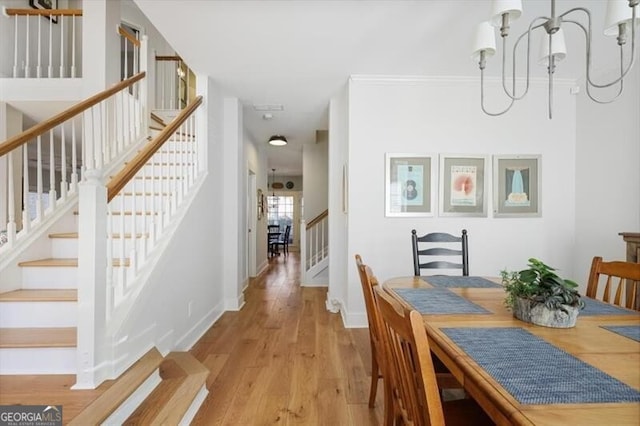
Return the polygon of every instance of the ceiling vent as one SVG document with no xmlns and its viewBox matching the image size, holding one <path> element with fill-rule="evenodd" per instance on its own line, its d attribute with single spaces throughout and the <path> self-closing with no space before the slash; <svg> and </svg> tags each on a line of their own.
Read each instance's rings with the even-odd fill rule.
<svg viewBox="0 0 640 426">
<path fill-rule="evenodd" d="M 283 111 L 284 109 L 283 105 L 279 104 L 254 104 L 252 108 L 256 111 Z"/>
</svg>

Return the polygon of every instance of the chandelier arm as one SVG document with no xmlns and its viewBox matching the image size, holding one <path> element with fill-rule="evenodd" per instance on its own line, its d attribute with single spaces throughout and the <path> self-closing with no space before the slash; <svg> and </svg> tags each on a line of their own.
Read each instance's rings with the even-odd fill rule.
<svg viewBox="0 0 640 426">
<path fill-rule="evenodd" d="M 481 69 L 481 108 L 484 113 L 490 116 L 499 116 L 504 114 L 508 111 L 510 110 L 514 103 L 515 102 L 513 98 L 510 99 L 510 103 L 503 111 L 495 113 L 489 111 L 485 108 L 484 101 L 484 69 Z"/>
<path fill-rule="evenodd" d="M 503 70 L 502 75 L 503 89 L 506 95 L 513 100 L 522 100 L 527 94 L 529 89 L 530 77 L 530 60 L 531 32 L 536 29 L 544 26 L 544 23 L 535 25 L 533 24 L 539 20 L 548 20 L 548 17 L 540 16 L 531 21 L 528 30 L 520 35 L 514 44 L 512 54 L 512 90 L 511 94 L 506 87 L 505 74 L 505 67 L 506 55 L 505 57 L 506 48 L 505 40 L 503 37 Z M 527 37 L 527 61 L 526 84 L 524 92 L 520 96 L 516 96 L 515 92 L 516 90 L 516 51 L 519 44 L 526 35 Z"/>
<path fill-rule="evenodd" d="M 620 86 L 616 95 L 612 99 L 608 100 L 600 100 L 594 97 L 591 92 L 591 87 L 598 87 L 590 83 L 590 68 L 588 64 L 591 56 L 587 55 L 586 60 L 586 83 L 585 85 L 587 94 L 591 100 L 597 103 L 604 104 L 612 103 L 614 101 L 620 96 L 623 90 L 623 79 L 621 78 L 618 79 Z M 576 21 L 570 20 L 566 20 L 563 22 L 571 23 L 576 25 L 581 28 L 585 36 L 586 42 L 586 47 L 587 53 L 590 52 L 590 40 L 588 36 L 588 31 L 582 23 Z M 622 46 L 620 46 L 620 66 L 621 76 L 622 76 L 624 65 L 624 54 Z"/>
<path fill-rule="evenodd" d="M 584 8 L 579 7 L 571 9 L 561 15 L 564 16 L 574 11 L 582 11 L 587 15 L 588 21 L 588 30 L 580 23 L 576 21 L 568 20 L 563 21 L 575 24 L 581 27 L 585 33 L 587 41 L 586 56 L 587 54 L 587 86 L 591 85 L 596 88 L 605 88 L 610 87 L 619 82 L 621 82 L 634 65 L 635 59 L 636 26 L 635 23 L 637 10 L 635 5 L 632 9 L 631 32 L 631 58 L 627 67 L 622 71 L 620 76 L 614 80 L 607 83 L 599 84 L 592 81 L 590 76 L 591 62 L 591 37 L 592 33 L 591 20 L 591 14 L 589 10 Z"/>
<path fill-rule="evenodd" d="M 589 84 L 586 85 L 586 91 L 589 98 L 595 102 L 601 104 L 607 104 L 611 103 L 617 99 L 621 94 L 623 90 L 623 86 L 624 80 L 619 81 L 620 84 L 618 92 L 612 99 L 608 100 L 601 100 L 594 97 L 591 93 Z M 624 67 L 623 64 L 623 56 L 624 58 L 622 46 L 620 46 L 620 66 L 621 74 Z"/>
</svg>

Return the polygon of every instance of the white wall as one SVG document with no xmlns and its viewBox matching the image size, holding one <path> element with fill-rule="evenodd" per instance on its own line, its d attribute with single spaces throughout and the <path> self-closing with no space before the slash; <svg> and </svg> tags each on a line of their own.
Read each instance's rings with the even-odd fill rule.
<svg viewBox="0 0 640 426">
<path fill-rule="evenodd" d="M 599 255 L 606 260 L 622 260 L 626 258 L 626 246 L 618 232 L 640 232 L 640 68 L 636 62 L 635 68 L 625 80 L 624 92 L 615 103 L 604 105 L 594 103 L 583 93 L 579 96 L 577 105 L 576 180 L 575 261 L 576 278 L 583 282 L 587 279 L 592 258 Z"/>
<path fill-rule="evenodd" d="M 303 146 L 303 177 L 304 217 L 305 221 L 309 221 L 316 217 L 328 208 L 328 190 L 327 186 L 328 172 L 328 146 L 327 142 L 319 142 L 321 143 L 307 144 Z"/>
<path fill-rule="evenodd" d="M 562 275 L 574 278 L 575 216 L 575 97 L 569 94 L 569 82 L 556 82 L 554 120 L 546 119 L 546 84 L 534 81 L 526 99 L 520 102 L 504 117 L 488 117 L 479 108 L 479 82 L 475 79 L 450 79 L 353 77 L 350 83 L 348 104 L 349 134 L 349 198 L 347 266 L 348 280 L 345 305 L 348 326 L 365 325 L 364 307 L 358 275 L 352 260 L 354 253 L 360 253 L 382 282 L 390 277 L 413 275 L 410 232 L 414 228 L 423 233 L 437 230 L 456 233 L 465 228 L 469 231 L 470 271 L 472 275 L 497 275 L 502 268 L 516 269 L 524 267 L 529 257 L 536 257 L 560 269 Z M 385 153 L 433 154 L 437 164 L 437 154 L 540 154 L 542 179 L 542 216 L 538 218 L 492 218 L 491 209 L 488 218 L 439 217 L 421 218 L 388 218 L 384 216 Z M 491 81 L 489 91 L 498 90 L 497 81 Z M 488 200 L 492 200 L 492 188 L 488 186 Z M 334 207 L 329 215 L 338 214 Z M 491 176 L 486 180 L 490 185 L 493 180 Z"/>
<path fill-rule="evenodd" d="M 347 251 L 348 233 L 347 215 L 343 211 L 343 168 L 348 165 L 348 106 L 347 85 L 339 94 L 331 100 L 329 110 L 328 178 L 329 238 L 331 248 L 329 252 L 329 287 L 327 297 L 327 308 L 336 311 L 347 299 L 348 278 L 347 269 L 353 266 L 352 255 Z M 342 308 L 341 312 L 344 316 L 346 311 Z M 348 321 L 343 318 L 343 322 L 347 323 L 352 321 Z M 362 322 L 357 319 L 356 323 Z"/>
<path fill-rule="evenodd" d="M 207 162 L 209 169 L 201 188 L 155 269 L 152 273 L 129 318 L 114 337 L 114 359 L 127 356 L 129 352 L 139 352 L 155 344 L 162 352 L 189 349 L 225 310 L 224 254 L 229 248 L 221 236 L 225 225 L 220 199 L 223 188 L 222 161 L 222 127 L 224 111 L 222 97 L 218 87 L 205 76 L 198 76 L 198 93 L 204 95 L 203 113 L 206 124 L 202 124 L 207 145 Z"/>
</svg>

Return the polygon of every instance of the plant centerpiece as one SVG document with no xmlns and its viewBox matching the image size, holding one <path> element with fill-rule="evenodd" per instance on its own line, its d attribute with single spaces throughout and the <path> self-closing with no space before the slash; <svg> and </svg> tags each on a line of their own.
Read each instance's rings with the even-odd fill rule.
<svg viewBox="0 0 640 426">
<path fill-rule="evenodd" d="M 575 326 L 579 310 L 585 306 L 577 290 L 578 285 L 573 281 L 561 278 L 555 273 L 555 269 L 532 257 L 528 264 L 529 268 L 518 272 L 505 270 L 501 271 L 502 283 L 507 294 L 504 302 L 512 311 L 515 317 L 523 321 L 549 327 L 566 328 Z"/>
</svg>

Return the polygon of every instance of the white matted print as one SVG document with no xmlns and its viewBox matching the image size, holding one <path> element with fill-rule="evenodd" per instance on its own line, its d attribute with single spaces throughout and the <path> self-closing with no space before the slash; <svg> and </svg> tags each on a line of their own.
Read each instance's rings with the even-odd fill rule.
<svg viewBox="0 0 640 426">
<path fill-rule="evenodd" d="M 471 216 L 486 217 L 487 213 L 487 181 L 486 177 L 490 174 L 486 173 L 487 157 L 483 155 L 468 155 L 440 155 L 440 189 L 439 216 Z"/>
<path fill-rule="evenodd" d="M 435 204 L 435 173 L 436 165 L 431 155 L 411 154 L 388 154 L 386 155 L 385 192 L 385 215 L 389 217 L 408 217 L 433 216 Z"/>
<path fill-rule="evenodd" d="M 494 180 L 494 217 L 500 217 L 541 216 L 541 155 L 495 155 L 493 160 Z"/>
</svg>

